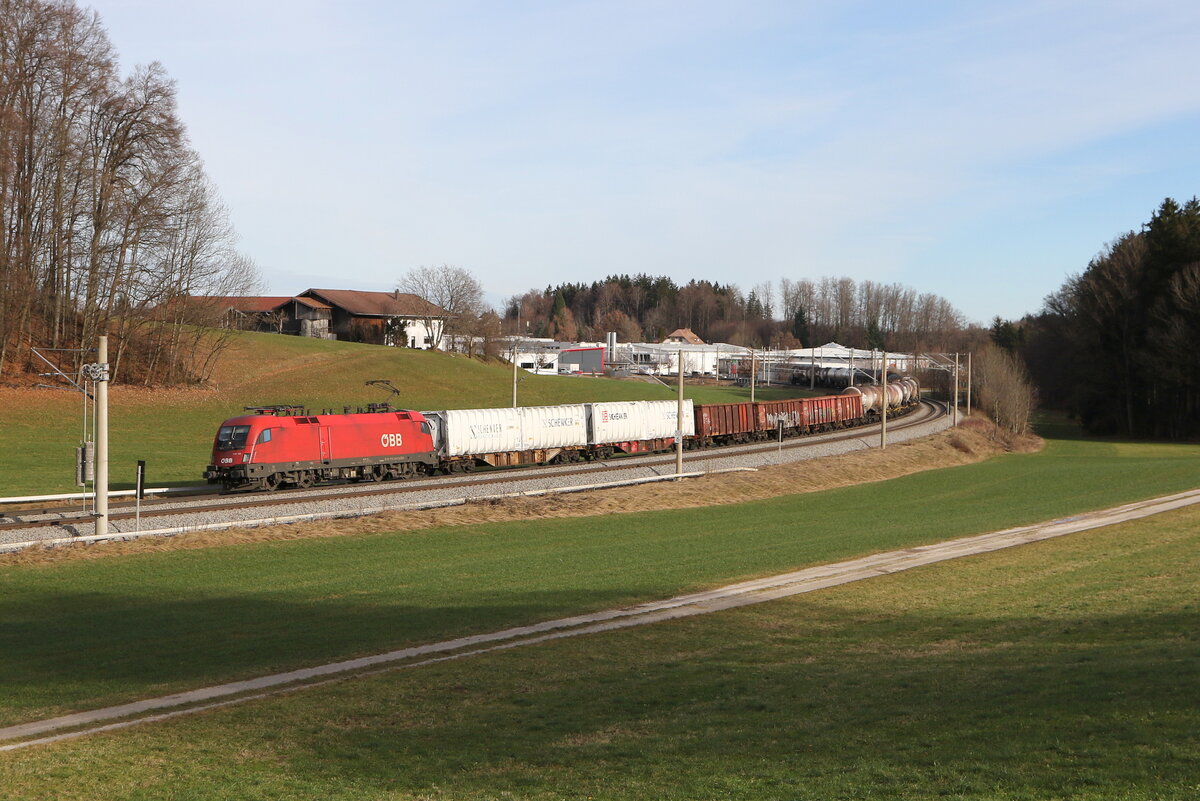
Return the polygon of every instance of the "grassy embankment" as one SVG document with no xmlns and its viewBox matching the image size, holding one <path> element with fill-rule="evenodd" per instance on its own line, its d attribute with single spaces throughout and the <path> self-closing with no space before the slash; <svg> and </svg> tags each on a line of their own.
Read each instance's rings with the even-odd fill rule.
<svg viewBox="0 0 1200 801">
<path fill-rule="evenodd" d="M 1191 801 L 1200 791 L 1200 603 L 1200 510 L 1192 509 L 1144 521 L 879 578 L 768 604 L 643 628 L 580 638 L 348 682 L 199 716 L 7 755 L 0 762 L 0 797 L 7 799 L 179 798 L 194 799 L 551 799 L 842 798 L 1023 800 L 1040 799 Z M 108 669 L 104 662 L 80 664 L 79 678 Z M 321 603 L 348 607 L 346 597 Z"/>
<path fill-rule="evenodd" d="M 133 487 L 136 460 L 148 461 L 148 479 L 154 486 L 183 486 L 202 483 L 200 475 L 208 461 L 216 425 L 251 405 L 300 404 L 311 409 L 353 407 L 386 400 L 406 408 L 431 409 L 511 406 L 512 373 L 508 365 L 488 364 L 448 354 L 266 334 L 238 333 L 222 358 L 210 388 L 162 391 L 114 384 L 110 394 L 111 482 L 113 490 Z M 80 395 L 50 390 L 0 389 L 0 423 L 7 446 L 0 454 L 0 496 L 75 491 L 73 458 L 83 427 Z M 587 377 L 537 376 L 521 373 L 518 393 L 521 406 L 613 400 L 673 399 L 675 390 L 658 384 Z M 747 388 L 697 386 L 686 388 L 687 396 L 707 403 L 749 399 Z M 788 388 L 766 388 L 756 394 L 765 400 L 809 393 Z M 386 390 L 364 386 L 371 379 L 390 379 L 403 395 L 390 398 Z"/>
<path fill-rule="evenodd" d="M 411 532 L 255 544 L 38 566 L 10 564 L 0 571 L 0 724 L 303 665 L 648 599 L 747 577 L 1061 516 L 1200 485 L 1200 446 L 1056 440 L 1039 453 L 1008 456 L 965 467 L 924 472 L 885 482 L 744 504 L 559 521 L 533 520 Z"/>
</svg>

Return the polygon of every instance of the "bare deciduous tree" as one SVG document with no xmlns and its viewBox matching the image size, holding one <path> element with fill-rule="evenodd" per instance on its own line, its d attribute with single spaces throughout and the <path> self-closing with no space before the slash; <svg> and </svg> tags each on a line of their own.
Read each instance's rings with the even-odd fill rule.
<svg viewBox="0 0 1200 801">
<path fill-rule="evenodd" d="M 482 288 L 475 276 L 464 268 L 444 264 L 440 266 L 424 266 L 412 269 L 398 281 L 397 291 L 413 294 L 446 312 L 443 336 L 453 342 L 471 335 L 471 330 L 481 314 L 485 311 Z M 436 317 L 431 309 L 424 317 L 423 321 L 430 332 L 435 329 Z"/>
<path fill-rule="evenodd" d="M 157 313 L 153 324 L 146 322 L 150 311 L 193 291 L 246 289 L 246 262 L 232 254 L 233 233 L 194 152 L 189 149 L 176 111 L 174 85 L 158 63 L 136 69 L 122 81 L 115 72 L 112 48 L 96 14 L 76 7 L 70 0 L 0 0 L 0 374 L 35 341 L 59 347 L 93 343 L 99 332 L 115 336 L 114 374 L 124 374 L 126 364 L 135 364 L 145 380 L 191 380 L 211 359 L 208 351 L 196 361 L 181 347 L 179 330 L 152 332 L 154 326 L 202 322 L 190 305 L 178 303 L 171 314 Z"/>
<path fill-rule="evenodd" d="M 976 392 L 980 408 L 984 410 L 998 427 L 1013 434 L 1023 434 L 1029 431 L 1032 412 L 1036 404 L 1036 392 L 1022 363 L 1010 353 L 994 345 L 988 345 L 975 355 L 973 362 L 973 371 Z"/>
</svg>

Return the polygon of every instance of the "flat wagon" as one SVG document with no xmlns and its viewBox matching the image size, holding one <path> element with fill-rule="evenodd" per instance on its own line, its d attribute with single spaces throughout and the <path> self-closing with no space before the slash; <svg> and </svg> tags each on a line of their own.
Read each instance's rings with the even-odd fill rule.
<svg viewBox="0 0 1200 801">
<path fill-rule="evenodd" d="M 543 463 L 553 460 L 570 461 L 588 445 L 586 408 L 583 404 L 554 406 L 434 411 L 422 413 L 434 423 L 438 453 L 444 468 L 453 471 L 470 471 L 479 463 L 496 466 Z"/>
</svg>

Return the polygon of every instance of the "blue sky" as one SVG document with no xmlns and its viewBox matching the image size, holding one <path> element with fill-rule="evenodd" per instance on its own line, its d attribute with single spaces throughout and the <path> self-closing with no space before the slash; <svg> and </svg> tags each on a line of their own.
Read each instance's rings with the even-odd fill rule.
<svg viewBox="0 0 1200 801">
<path fill-rule="evenodd" d="M 291 294 L 312 286 L 386 290 L 412 266 L 448 263 L 474 271 L 493 302 L 530 288 L 639 272 L 739 284 L 830 275 L 899 283 L 945 296 L 976 322 L 1031 312 L 1107 242 L 1145 222 L 1164 197 L 1188 198 L 1200 193 L 1200 93 L 1193 52 L 1200 39 L 1200 4 L 1192 2 L 679 2 L 314 2 L 97 0 L 124 70 L 157 59 L 177 82 L 181 116 L 227 204 L 244 252 L 258 263 L 273 294 Z"/>
</svg>

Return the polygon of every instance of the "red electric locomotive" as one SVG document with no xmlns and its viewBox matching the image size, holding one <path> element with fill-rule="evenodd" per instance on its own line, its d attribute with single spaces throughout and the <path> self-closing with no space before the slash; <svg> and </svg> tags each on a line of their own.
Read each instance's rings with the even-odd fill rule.
<svg viewBox="0 0 1200 801">
<path fill-rule="evenodd" d="M 342 479 L 375 481 L 427 473 L 438 464 L 430 424 L 420 412 L 393 409 L 385 405 L 371 406 L 367 412 L 311 415 L 300 408 L 281 406 L 248 408 L 250 414 L 224 420 L 213 443 L 212 461 L 204 474 L 209 483 L 219 483 L 231 490 L 275 489 L 283 484 L 305 488 L 319 481 Z"/>
</svg>

